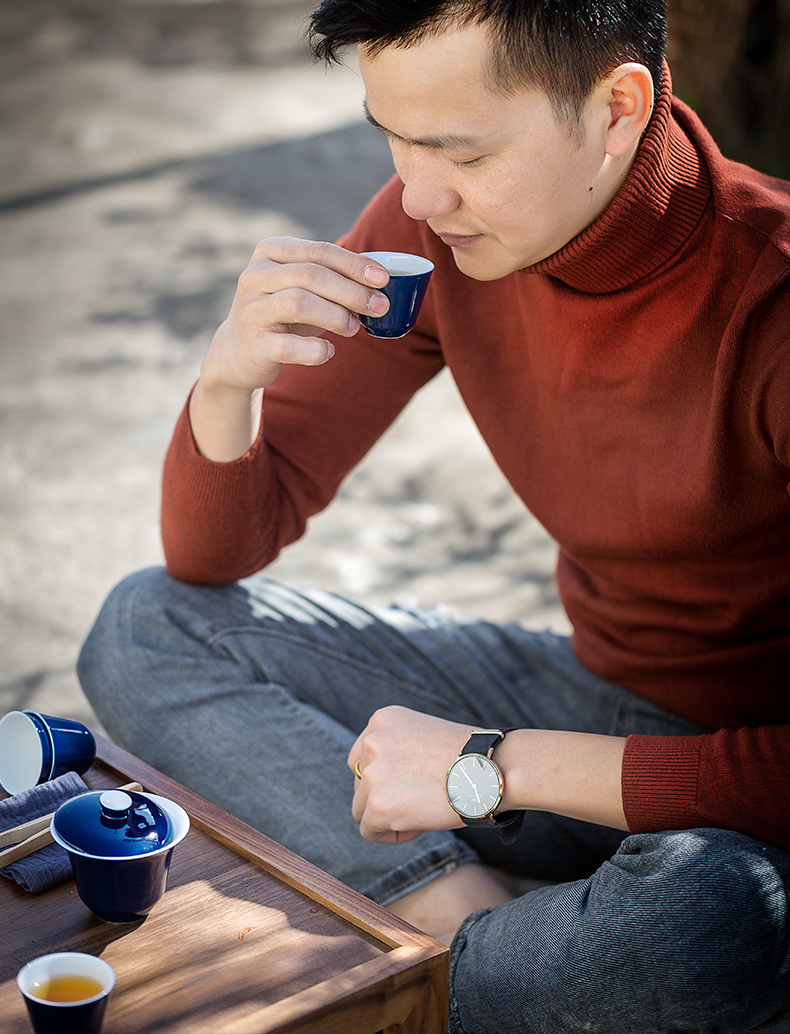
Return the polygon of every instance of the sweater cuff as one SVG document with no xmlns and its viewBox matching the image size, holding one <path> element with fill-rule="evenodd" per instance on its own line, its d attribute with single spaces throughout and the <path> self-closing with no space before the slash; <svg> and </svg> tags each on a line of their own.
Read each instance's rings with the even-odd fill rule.
<svg viewBox="0 0 790 1034">
<path fill-rule="evenodd" d="M 622 768 L 622 790 L 624 811 L 629 830 L 633 833 L 695 828 L 700 825 L 697 804 L 697 789 L 703 736 L 666 737 L 635 734 L 627 737 Z"/>
</svg>

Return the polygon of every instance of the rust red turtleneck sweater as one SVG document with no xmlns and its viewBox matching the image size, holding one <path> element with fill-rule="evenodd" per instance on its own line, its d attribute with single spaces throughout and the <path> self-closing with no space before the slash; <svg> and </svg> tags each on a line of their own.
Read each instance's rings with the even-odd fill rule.
<svg viewBox="0 0 790 1034">
<path fill-rule="evenodd" d="M 320 369 L 289 367 L 266 393 L 263 436 L 248 454 L 232 464 L 212 464 L 197 453 L 183 412 L 164 466 L 163 534 L 169 571 L 179 579 L 208 584 L 228 582 L 261 569 L 303 532 L 306 519 L 330 502 L 344 476 L 364 455 L 419 387 L 447 363 L 477 427 L 516 492 L 559 544 L 558 588 L 574 628 L 575 653 L 587 668 L 712 731 L 695 737 L 630 737 L 623 767 L 624 804 L 632 831 L 721 825 L 790 847 L 790 498 L 790 186 L 724 160 L 695 116 L 664 89 L 630 175 L 611 205 L 595 223 L 550 259 L 498 281 L 481 283 L 462 276 L 441 240 L 402 213 L 398 179 L 387 184 L 342 243 L 354 251 L 390 249 L 427 254 L 437 266 L 417 331 L 399 341 L 338 340 L 334 359 Z"/>
</svg>

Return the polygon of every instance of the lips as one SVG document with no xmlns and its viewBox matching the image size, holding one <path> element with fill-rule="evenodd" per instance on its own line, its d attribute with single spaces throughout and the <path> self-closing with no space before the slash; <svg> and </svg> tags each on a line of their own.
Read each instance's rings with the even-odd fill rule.
<svg viewBox="0 0 790 1034">
<path fill-rule="evenodd" d="M 443 242 L 451 248 L 468 246 L 477 242 L 483 238 L 484 234 L 468 235 L 463 235 L 441 232 L 434 230 Z"/>
</svg>

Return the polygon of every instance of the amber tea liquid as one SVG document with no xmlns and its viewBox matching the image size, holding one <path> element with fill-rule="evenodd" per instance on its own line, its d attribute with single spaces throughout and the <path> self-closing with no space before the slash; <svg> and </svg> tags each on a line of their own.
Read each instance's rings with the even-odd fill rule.
<svg viewBox="0 0 790 1034">
<path fill-rule="evenodd" d="M 29 993 L 42 1000 L 53 1002 L 76 1002 L 91 998 L 100 993 L 104 985 L 94 978 L 78 974 L 59 974 L 33 985 Z"/>
</svg>

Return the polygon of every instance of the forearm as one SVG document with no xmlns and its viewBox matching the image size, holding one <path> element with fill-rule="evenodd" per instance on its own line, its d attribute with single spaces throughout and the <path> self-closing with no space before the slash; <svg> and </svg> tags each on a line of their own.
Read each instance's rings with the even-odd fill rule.
<svg viewBox="0 0 790 1034">
<path fill-rule="evenodd" d="M 475 728 L 392 704 L 375 712 L 349 752 L 348 765 L 358 774 L 352 811 L 366 839 L 397 844 L 428 830 L 461 828 L 462 821 L 449 803 L 445 789 L 446 774 Z M 505 793 L 498 812 L 516 809 L 548 811 L 623 830 L 627 829 L 622 803 L 621 774 L 625 738 L 569 732 L 538 730 L 513 730 L 497 745 L 492 758 L 504 773 Z"/>
<path fill-rule="evenodd" d="M 522 809 L 546 811 L 620 829 L 628 829 L 623 809 L 621 775 L 625 738 L 573 732 L 538 730 L 513 730 L 495 750 L 494 759 L 504 773 L 505 795 L 499 810 Z"/>
<path fill-rule="evenodd" d="M 261 418 L 263 389 L 247 390 L 221 385 L 213 385 L 202 375 L 192 393 L 189 410 L 190 423 L 195 443 L 202 456 L 214 462 L 230 462 L 244 455 L 251 447 L 257 438 Z"/>
</svg>

